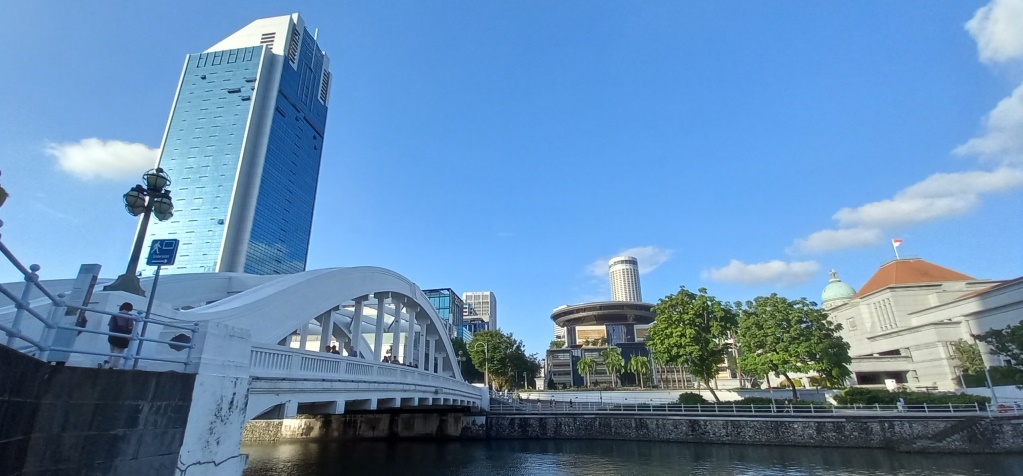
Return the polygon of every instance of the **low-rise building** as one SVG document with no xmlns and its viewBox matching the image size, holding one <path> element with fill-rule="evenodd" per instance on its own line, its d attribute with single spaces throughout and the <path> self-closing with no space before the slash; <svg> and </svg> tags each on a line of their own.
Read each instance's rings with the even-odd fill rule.
<svg viewBox="0 0 1023 476">
<path fill-rule="evenodd" d="M 1018 324 L 1023 320 L 1023 278 L 1008 280 L 978 279 L 918 258 L 894 260 L 884 265 L 857 291 L 839 279 L 834 271 L 822 294 L 822 305 L 832 321 L 842 325 L 841 335 L 851 346 L 853 383 L 859 385 L 885 385 L 889 379 L 897 384 L 920 390 L 951 390 L 959 386 L 959 362 L 951 345 L 961 339 L 972 341 L 974 336 L 988 330 Z M 991 353 L 987 345 L 981 342 L 980 347 L 987 366 L 1004 365 L 1005 361 Z"/>
</svg>

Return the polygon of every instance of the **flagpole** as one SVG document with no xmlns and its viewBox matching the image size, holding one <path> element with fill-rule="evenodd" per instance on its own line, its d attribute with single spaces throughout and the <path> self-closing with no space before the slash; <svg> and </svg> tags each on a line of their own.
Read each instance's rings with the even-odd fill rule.
<svg viewBox="0 0 1023 476">
<path fill-rule="evenodd" d="M 897 249 L 898 247 L 898 243 L 894 240 L 892 240 L 893 249 L 895 253 L 896 257 L 896 261 L 900 259 Z"/>
</svg>

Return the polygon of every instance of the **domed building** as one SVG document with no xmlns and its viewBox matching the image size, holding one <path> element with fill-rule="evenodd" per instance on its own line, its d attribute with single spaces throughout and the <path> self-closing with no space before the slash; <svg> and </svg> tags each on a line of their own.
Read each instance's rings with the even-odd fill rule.
<svg viewBox="0 0 1023 476">
<path fill-rule="evenodd" d="M 841 281 L 838 277 L 836 272 L 833 268 L 830 272 L 830 277 L 829 284 L 823 289 L 821 300 L 822 306 L 824 310 L 828 310 L 836 306 L 846 303 L 855 296 L 856 292 L 851 286 Z"/>
<path fill-rule="evenodd" d="M 917 390 L 953 390 L 959 385 L 959 364 L 950 344 L 991 329 L 1019 323 L 1023 318 L 1023 278 L 1008 280 L 978 279 L 918 258 L 893 260 L 883 265 L 857 290 L 840 280 L 834 270 L 822 294 L 822 306 L 832 321 L 842 325 L 841 335 L 850 346 L 854 384 L 884 386 L 890 381 Z M 980 343 L 986 365 L 1003 365 L 1002 359 L 990 353 L 986 345 Z"/>
</svg>

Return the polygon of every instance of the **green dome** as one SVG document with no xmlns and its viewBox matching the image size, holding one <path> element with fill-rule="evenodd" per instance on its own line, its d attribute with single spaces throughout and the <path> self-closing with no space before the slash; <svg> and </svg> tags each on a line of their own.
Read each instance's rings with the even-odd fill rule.
<svg viewBox="0 0 1023 476">
<path fill-rule="evenodd" d="M 850 286 L 839 279 L 836 271 L 831 270 L 829 283 L 824 289 L 822 293 L 822 304 L 837 301 L 851 299 L 857 292 Z"/>
</svg>

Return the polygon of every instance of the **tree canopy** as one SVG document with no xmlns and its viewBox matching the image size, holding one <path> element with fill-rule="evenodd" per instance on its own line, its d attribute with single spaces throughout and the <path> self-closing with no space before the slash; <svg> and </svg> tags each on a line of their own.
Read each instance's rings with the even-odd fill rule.
<svg viewBox="0 0 1023 476">
<path fill-rule="evenodd" d="M 976 374 L 984 371 L 984 365 L 982 356 L 977 344 L 960 338 L 958 341 L 951 344 L 963 373 L 970 374 Z"/>
<path fill-rule="evenodd" d="M 979 338 L 983 340 L 997 353 L 1012 359 L 1014 365 L 1017 366 L 1023 365 L 1023 320 L 1020 324 L 1010 325 L 1000 329 L 992 329 L 980 335 Z"/>
<path fill-rule="evenodd" d="M 632 356 L 628 364 L 628 371 L 637 377 L 640 387 L 643 388 L 643 377 L 651 371 L 650 360 L 643 356 Z"/>
<path fill-rule="evenodd" d="M 465 342 L 460 338 L 456 338 L 452 340 L 452 346 L 455 353 L 455 357 L 462 356 L 465 358 L 460 362 L 460 366 L 462 377 L 468 382 L 484 382 L 483 372 L 476 368 L 471 358 Z"/>
<path fill-rule="evenodd" d="M 700 288 L 696 294 L 682 286 L 678 292 L 662 298 L 654 308 L 657 319 L 648 334 L 646 343 L 660 362 L 684 366 L 710 390 L 715 401 L 721 402 L 709 382 L 717 375 L 719 366 L 725 362 L 726 354 L 731 348 L 729 337 L 737 325 L 737 310 L 729 303 L 720 301 L 709 294 L 705 288 Z"/>
<path fill-rule="evenodd" d="M 589 357 L 584 357 L 579 359 L 577 363 L 577 369 L 580 374 L 584 375 L 587 387 L 591 386 L 590 385 L 590 378 L 593 371 L 597 368 L 597 364 L 595 360 Z"/>
<path fill-rule="evenodd" d="M 624 361 L 619 348 L 615 347 L 610 347 L 600 352 L 601 357 L 608 374 L 612 377 L 612 386 L 617 386 L 618 375 L 624 370 Z"/>
<path fill-rule="evenodd" d="M 494 388 L 501 390 L 510 389 L 517 386 L 523 379 L 523 373 L 529 378 L 535 378 L 539 369 L 539 361 L 535 355 L 527 355 L 522 342 L 514 338 L 512 334 L 506 334 L 498 330 L 489 330 L 475 333 L 471 342 L 466 345 L 472 363 L 475 368 L 489 374 L 489 379 Z"/>
<path fill-rule="evenodd" d="M 772 374 L 786 378 L 792 390 L 793 399 L 798 399 L 798 394 L 789 374 L 816 372 L 826 379 L 841 382 L 850 375 L 849 345 L 840 336 L 841 325 L 828 320 L 827 314 L 814 303 L 804 298 L 791 300 L 775 294 L 766 297 L 761 296 L 740 306 L 738 340 L 742 353 L 738 361 L 744 371 L 756 375 Z"/>
</svg>

